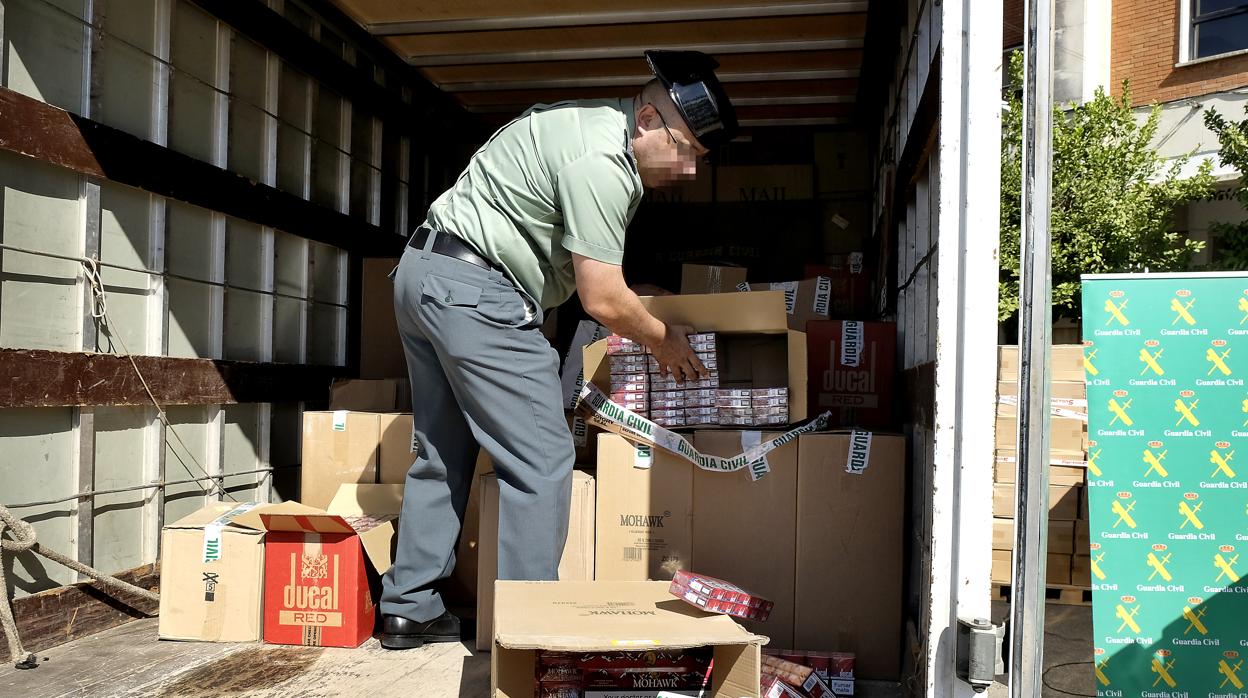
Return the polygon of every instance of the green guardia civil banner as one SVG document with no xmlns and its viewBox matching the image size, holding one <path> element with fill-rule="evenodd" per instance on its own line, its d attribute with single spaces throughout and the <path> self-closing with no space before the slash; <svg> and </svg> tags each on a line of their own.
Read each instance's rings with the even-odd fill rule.
<svg viewBox="0 0 1248 698">
<path fill-rule="evenodd" d="M 1099 696 L 1137 698 L 1248 698 L 1248 498 L 1248 273 L 1086 276 L 1083 285 L 1083 329 L 1089 417 L 1088 480 L 1096 684 Z"/>
</svg>

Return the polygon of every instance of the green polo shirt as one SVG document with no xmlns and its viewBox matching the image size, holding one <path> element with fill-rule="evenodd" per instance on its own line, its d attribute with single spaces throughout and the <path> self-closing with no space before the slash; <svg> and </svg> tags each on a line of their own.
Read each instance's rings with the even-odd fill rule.
<svg viewBox="0 0 1248 698">
<path fill-rule="evenodd" d="M 571 101 L 537 105 L 493 135 L 489 141 L 477 151 L 454 185 L 432 204 L 425 223 L 432 228 L 455 233 L 487 258 L 501 265 L 507 275 L 544 308 L 558 306 L 575 292 L 572 252 L 616 266 L 622 262 L 626 228 L 642 198 L 642 185 L 631 150 L 634 116 L 629 99 Z"/>
</svg>

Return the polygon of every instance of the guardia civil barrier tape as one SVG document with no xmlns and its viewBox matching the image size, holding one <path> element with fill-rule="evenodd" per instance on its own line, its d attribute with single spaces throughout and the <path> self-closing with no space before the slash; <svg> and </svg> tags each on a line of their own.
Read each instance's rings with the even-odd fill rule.
<svg viewBox="0 0 1248 698">
<path fill-rule="evenodd" d="M 1084 356 L 1089 416 L 1088 481 L 1094 637 L 1094 672 L 1098 695 L 1126 698 L 1244 698 L 1248 693 L 1248 473 L 1241 463 L 1248 432 L 1245 380 L 1248 376 L 1248 273 L 1086 276 L 1083 284 Z"/>
<path fill-rule="evenodd" d="M 611 401 L 609 397 L 594 385 L 587 382 L 582 389 L 577 409 L 589 423 L 605 428 L 631 440 L 653 445 L 676 454 L 704 470 L 716 472 L 734 472 L 754 465 L 772 451 L 794 440 L 801 435 L 826 430 L 831 417 L 830 412 L 825 412 L 810 422 L 773 438 L 763 441 L 733 457 L 722 457 L 699 453 L 683 436 L 665 428 Z"/>
</svg>

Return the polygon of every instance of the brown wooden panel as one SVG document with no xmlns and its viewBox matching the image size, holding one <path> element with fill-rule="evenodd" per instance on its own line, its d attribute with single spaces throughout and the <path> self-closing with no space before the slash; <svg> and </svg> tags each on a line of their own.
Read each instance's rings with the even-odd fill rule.
<svg viewBox="0 0 1248 698">
<path fill-rule="evenodd" d="M 456 93 L 456 98 L 469 109 L 486 106 L 506 105 L 526 108 L 534 103 L 578 99 L 590 99 L 633 96 L 637 91 L 637 86 L 616 86 L 610 87 L 553 89 L 543 90 L 506 90 Z M 857 93 L 858 81 L 854 79 L 806 80 L 732 83 L 726 86 L 731 99 L 750 98 L 774 98 L 823 96 L 852 97 Z"/>
<path fill-rule="evenodd" d="M 853 116 L 856 107 L 852 104 L 822 104 L 806 105 L 798 104 L 796 105 L 775 105 L 741 106 L 737 108 L 737 115 L 740 120 L 761 119 L 803 119 Z"/>
<path fill-rule="evenodd" d="M 97 581 L 61 587 L 18 599 L 13 602 L 14 614 L 20 637 L 27 652 L 37 652 L 126 623 L 155 613 L 159 604 L 127 593 L 104 592 Z M 145 589 L 153 590 L 159 587 L 159 565 L 151 564 L 116 574 L 118 578 Z M 12 661 L 4 631 L 0 628 L 0 660 Z"/>
<path fill-rule="evenodd" d="M 325 401 L 332 379 L 348 376 L 348 369 L 339 367 L 176 358 L 155 356 L 135 356 L 134 360 L 156 399 L 162 405 L 193 405 L 268 402 Z M 0 408 L 105 405 L 145 405 L 151 402 L 130 361 L 126 357 L 110 354 L 0 348 Z"/>
<path fill-rule="evenodd" d="M 539 50 L 557 47 L 564 49 L 688 44 L 692 41 L 711 43 L 728 42 L 754 42 L 784 40 L 813 40 L 863 37 L 866 26 L 866 13 L 850 14 L 662 23 L 657 24 L 581 27 L 453 33 L 387 38 L 386 43 L 404 56 L 470 54 L 485 51 L 514 51 Z"/>
<path fill-rule="evenodd" d="M 555 78 L 638 76 L 644 80 L 651 74 L 639 48 L 636 58 L 594 60 L 426 67 L 421 70 L 429 79 L 440 85 L 463 82 L 521 80 L 535 80 Z M 714 58 L 721 64 L 718 73 L 784 72 L 798 70 L 857 69 L 861 64 L 861 50 L 838 50 L 834 51 L 811 51 L 721 55 Z"/>
<path fill-rule="evenodd" d="M 335 4 L 362 23 L 367 23 L 497 17 L 500 13 L 500 5 L 497 0 L 334 0 Z M 604 11 L 604 5 L 583 0 L 511 0 L 506 5 L 506 14 L 510 16 L 532 16 L 546 14 L 565 14 Z M 681 0 L 674 2 L 667 0 L 633 0 L 625 6 L 609 9 L 662 10 L 767 5 L 804 4 L 810 0 L 767 0 L 766 4 L 758 0 Z"/>
<path fill-rule="evenodd" d="M 104 178 L 183 201 L 368 256 L 396 256 L 403 250 L 403 238 L 366 222 L 311 203 L 299 197 L 259 183 L 116 129 L 59 109 L 0 86 L 0 149 L 30 157 L 94 177 Z"/>
</svg>

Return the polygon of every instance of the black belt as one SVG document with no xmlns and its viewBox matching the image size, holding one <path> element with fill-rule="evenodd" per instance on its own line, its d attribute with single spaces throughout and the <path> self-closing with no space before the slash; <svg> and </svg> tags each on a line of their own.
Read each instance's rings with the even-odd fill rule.
<svg viewBox="0 0 1248 698">
<path fill-rule="evenodd" d="M 477 253 L 471 247 L 454 235 L 439 231 L 433 242 L 431 251 L 438 254 L 458 259 L 489 270 L 494 270 L 497 266 Z M 411 237 L 408 246 L 422 251 L 430 233 L 434 232 L 431 228 L 422 226 Z"/>
</svg>

